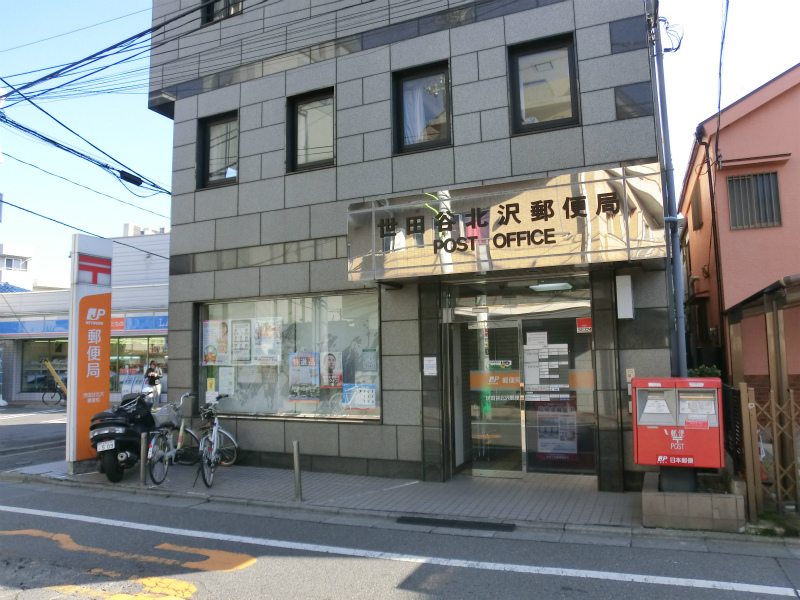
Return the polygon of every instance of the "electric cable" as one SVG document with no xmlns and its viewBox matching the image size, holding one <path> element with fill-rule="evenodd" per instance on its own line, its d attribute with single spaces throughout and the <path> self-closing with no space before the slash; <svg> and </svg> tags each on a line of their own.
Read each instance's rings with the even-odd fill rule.
<svg viewBox="0 0 800 600">
<path fill-rule="evenodd" d="M 103 57 L 106 52 L 119 48 L 131 43 L 140 38 L 150 34 L 184 17 L 213 4 L 217 0 L 204 0 L 201 4 L 168 19 L 162 23 L 151 27 L 99 51 L 89 56 L 74 62 L 65 67 L 40 78 L 32 82 L 27 83 L 20 87 L 18 91 L 27 89 L 42 82 L 53 78 L 74 69 L 88 61 L 93 62 Z M 4 94 L 0 98 L 5 98 Z"/>
<path fill-rule="evenodd" d="M 729 8 L 729 0 L 725 0 L 724 5 L 724 9 L 721 39 L 718 78 L 718 104 L 717 119 L 715 141 L 715 151 L 714 162 L 718 167 L 722 159 L 719 153 L 719 138 L 721 122 L 721 98 L 722 76 L 723 56 Z"/>
<path fill-rule="evenodd" d="M 119 160 L 115 158 L 98 147 L 79 134 L 61 121 L 29 99 L 25 95 L 20 93 L 22 97 L 39 110 L 93 148 L 123 167 L 129 171 L 139 179 L 138 186 L 143 182 L 147 182 L 152 187 L 166 194 L 170 193 L 169 191 L 135 171 Z M 0 81 L 13 89 L 1 76 Z M 125 179 L 125 175 L 120 170 L 120 177 Z"/>
<path fill-rule="evenodd" d="M 47 143 L 57 148 L 89 162 L 99 167 L 117 179 L 123 178 L 124 172 L 105 163 L 83 152 L 40 133 L 10 119 L 0 110 L 0 122 L 25 133 L 37 140 Z M 126 173 L 126 176 L 131 177 L 131 175 Z M 144 189 L 150 189 L 149 185 Z"/>
<path fill-rule="evenodd" d="M 0 50 L 0 53 L 3 53 L 22 48 L 37 44 L 54 39 L 96 27 L 105 24 L 132 16 L 144 12 L 152 10 L 150 7 L 136 12 L 117 17 L 98 23 L 90 25 L 77 29 L 38 40 L 10 48 Z"/>
<path fill-rule="evenodd" d="M 108 238 L 68 224 L 53 218 L 19 206 L 10 203 L 5 200 L 0 200 L 0 204 L 10 206 L 39 217 L 80 232 L 95 237 L 108 240 L 120 245 L 135 249 L 135 250 L 167 260 L 170 258 L 155 253 L 151 251 L 144 250 L 131 245 L 123 243 L 111 238 Z"/>
<path fill-rule="evenodd" d="M 79 187 L 86 189 L 94 193 L 111 199 L 121 203 L 166 219 L 170 219 L 170 217 L 126 201 L 114 197 L 74 181 L 70 179 L 49 171 L 31 163 L 19 159 L 5 152 L 2 156 L 10 158 L 16 161 L 68 182 Z"/>
<path fill-rule="evenodd" d="M 353 15 L 344 19 L 333 18 L 328 23 L 310 25 L 291 31 L 292 34 L 311 32 L 311 35 L 293 38 L 291 41 L 296 43 L 319 38 L 318 29 L 334 22 L 339 30 L 342 25 L 353 21 L 357 21 L 356 27 L 360 27 L 383 21 L 385 8 L 380 7 Z M 273 32 L 280 34 L 268 38 L 254 49 L 263 50 L 283 45 L 285 38 L 283 34 L 286 28 L 292 24 L 307 21 L 307 18 L 301 18 L 275 25 L 267 29 L 266 33 Z M 233 60 L 229 64 L 233 66 L 240 65 L 241 61 L 239 49 L 241 42 L 257 37 L 263 37 L 265 32 L 262 31 L 219 46 L 215 50 L 218 54 L 220 50 L 230 49 L 229 55 Z M 152 52 L 152 50 L 166 44 L 196 33 L 197 29 L 193 29 L 151 45 L 151 57 L 160 55 L 162 52 Z M 427 13 L 427 6 L 437 4 L 436 0 L 421 5 L 415 0 L 409 0 L 400 4 L 415 5 L 413 10 L 406 11 L 405 16 Z M 144 52 L 140 52 L 136 55 L 127 57 L 115 64 L 137 60 L 143 60 L 135 57 Z M 146 68 L 131 71 L 127 73 L 143 72 L 150 69 Z M 337 12 L 335 9 L 315 16 L 319 17 L 323 15 Z M 181 49 L 185 50 L 199 44 L 189 44 Z M 365 20 L 364 16 L 369 17 L 374 14 L 375 18 Z M 110 77 L 124 76 L 124 73 L 120 75 L 115 74 Z M 62 87 L 71 83 L 70 82 L 56 87 Z M 96 73 L 102 69 L 98 69 L 91 72 Z M 43 93 L 57 89 L 51 88 Z M 223 63 L 222 68 L 229 66 Z M 43 92 L 31 96 L 36 97 Z M 179 24 L 176 29 L 183 26 Z M 19 103 L 18 101 L 8 107 Z M 347 31 L 346 27 L 341 31 Z"/>
</svg>

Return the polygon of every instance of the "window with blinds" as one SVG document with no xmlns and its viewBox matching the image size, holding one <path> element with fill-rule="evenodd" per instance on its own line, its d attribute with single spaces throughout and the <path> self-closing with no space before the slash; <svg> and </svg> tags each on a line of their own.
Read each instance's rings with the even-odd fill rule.
<svg viewBox="0 0 800 600">
<path fill-rule="evenodd" d="M 777 172 L 768 173 L 728 177 L 727 180 L 730 214 L 731 229 L 745 229 L 782 226 L 777 177 Z"/>
</svg>

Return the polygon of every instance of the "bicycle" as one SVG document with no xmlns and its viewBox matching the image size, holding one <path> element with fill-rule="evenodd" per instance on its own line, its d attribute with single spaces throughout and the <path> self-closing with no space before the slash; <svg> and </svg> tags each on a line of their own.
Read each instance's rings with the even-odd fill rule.
<svg viewBox="0 0 800 600">
<path fill-rule="evenodd" d="M 147 464 L 150 477 L 154 484 L 159 485 L 165 480 L 169 469 L 170 462 L 185 465 L 192 465 L 197 463 L 200 457 L 199 448 L 199 439 L 195 432 L 185 426 L 185 419 L 181 418 L 178 426 L 178 411 L 182 409 L 184 398 L 193 396 L 187 392 L 181 396 L 180 402 L 168 405 L 157 410 L 153 416 L 159 429 L 150 441 L 147 458 Z M 174 430 L 178 430 L 177 445 L 173 444 Z"/>
<path fill-rule="evenodd" d="M 66 401 L 66 394 L 62 388 L 57 384 L 53 378 L 49 378 L 47 388 L 43 394 L 42 400 L 45 405 L 54 405 L 58 404 L 62 401 Z"/>
<path fill-rule="evenodd" d="M 213 484 L 214 475 L 217 465 L 230 466 L 236 461 L 238 445 L 232 435 L 220 427 L 217 410 L 215 406 L 219 400 L 228 397 L 227 395 L 219 395 L 211 400 L 209 408 L 200 408 L 201 419 L 209 421 L 201 427 L 207 431 L 200 441 L 200 465 L 199 469 L 205 485 L 210 488 Z"/>
</svg>

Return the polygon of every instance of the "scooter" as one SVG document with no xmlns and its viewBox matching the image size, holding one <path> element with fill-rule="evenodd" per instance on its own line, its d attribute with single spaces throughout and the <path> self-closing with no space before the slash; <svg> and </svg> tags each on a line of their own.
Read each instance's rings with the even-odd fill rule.
<svg viewBox="0 0 800 600">
<path fill-rule="evenodd" d="M 128 394 L 124 395 L 119 406 L 94 415 L 91 419 L 90 436 L 91 445 L 96 449 L 100 472 L 104 472 L 108 480 L 114 483 L 121 481 L 125 470 L 135 465 L 139 461 L 141 433 L 153 432 L 156 428 L 151 409 L 153 401 L 153 389 L 145 385 L 140 393 Z"/>
</svg>

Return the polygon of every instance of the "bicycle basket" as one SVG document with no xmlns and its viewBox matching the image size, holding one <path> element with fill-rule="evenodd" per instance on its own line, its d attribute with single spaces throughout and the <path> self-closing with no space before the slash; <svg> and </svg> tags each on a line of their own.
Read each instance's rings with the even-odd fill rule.
<svg viewBox="0 0 800 600">
<path fill-rule="evenodd" d="M 153 415 L 154 420 L 157 427 L 163 427 L 176 428 L 180 427 L 180 417 L 178 413 L 173 410 L 171 406 L 166 406 L 157 410 Z"/>
</svg>

